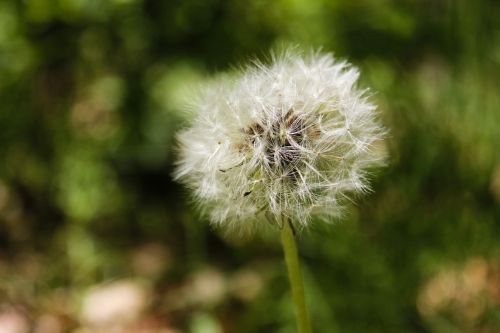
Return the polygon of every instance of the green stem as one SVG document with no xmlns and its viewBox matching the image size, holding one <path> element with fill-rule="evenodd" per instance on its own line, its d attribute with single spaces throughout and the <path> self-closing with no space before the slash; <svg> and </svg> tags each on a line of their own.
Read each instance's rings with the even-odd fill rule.
<svg viewBox="0 0 500 333">
<path fill-rule="evenodd" d="M 310 321 L 305 300 L 304 289 L 295 239 L 294 233 L 290 221 L 285 219 L 281 233 L 282 243 L 292 292 L 293 302 L 294 300 L 298 331 L 300 333 L 312 333 Z"/>
</svg>

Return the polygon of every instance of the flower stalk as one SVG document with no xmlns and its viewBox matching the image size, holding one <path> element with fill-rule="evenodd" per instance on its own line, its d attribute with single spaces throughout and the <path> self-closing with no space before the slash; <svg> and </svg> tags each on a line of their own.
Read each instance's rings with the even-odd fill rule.
<svg viewBox="0 0 500 333">
<path fill-rule="evenodd" d="M 298 330 L 299 333 L 312 333 L 311 325 L 305 299 L 304 287 L 300 267 L 294 232 L 290 220 L 286 219 L 285 218 L 281 232 L 281 239 L 291 287 L 297 322 Z"/>
</svg>

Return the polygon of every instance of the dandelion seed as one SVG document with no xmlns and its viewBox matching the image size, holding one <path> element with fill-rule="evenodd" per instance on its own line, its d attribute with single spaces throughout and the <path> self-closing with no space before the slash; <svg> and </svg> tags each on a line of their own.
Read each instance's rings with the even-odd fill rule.
<svg viewBox="0 0 500 333">
<path fill-rule="evenodd" d="M 175 177 L 193 190 L 195 199 L 213 223 L 242 234 L 252 231 L 264 224 L 263 216 L 269 216 L 278 223 L 284 218 L 293 221 L 299 227 L 307 226 L 314 215 L 327 220 L 339 216 L 346 200 L 369 189 L 367 181 L 369 170 L 384 163 L 384 154 L 373 146 L 384 137 L 384 130 L 378 122 L 376 108 L 368 99 L 367 92 L 356 87 L 359 71 L 344 61 L 336 61 L 330 53 L 312 52 L 305 56 L 297 52 L 289 50 L 274 58 L 271 64 L 256 63 L 246 68 L 232 78 L 222 78 L 202 92 L 194 106 L 198 113 L 191 126 L 178 135 L 180 148 Z"/>
</svg>

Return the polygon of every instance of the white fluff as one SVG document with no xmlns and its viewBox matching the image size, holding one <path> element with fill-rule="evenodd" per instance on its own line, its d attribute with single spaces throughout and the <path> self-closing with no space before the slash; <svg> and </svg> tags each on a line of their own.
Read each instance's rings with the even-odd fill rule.
<svg viewBox="0 0 500 333">
<path fill-rule="evenodd" d="M 374 149 L 374 143 L 384 138 L 384 131 L 377 119 L 376 107 L 368 101 L 365 91 L 356 88 L 359 71 L 344 61 L 337 62 L 331 54 L 312 52 L 306 56 L 289 50 L 274 58 L 270 65 L 259 63 L 250 66 L 231 78 L 223 77 L 204 90 L 195 103 L 197 114 L 191 126 L 179 134 L 179 156 L 175 177 L 193 190 L 197 202 L 213 223 L 243 234 L 253 230 L 266 222 L 265 216 L 278 223 L 288 217 L 298 226 L 307 226 L 313 216 L 328 219 L 339 215 L 344 202 L 354 194 L 368 191 L 367 170 L 384 162 L 384 156 L 379 149 Z"/>
</svg>

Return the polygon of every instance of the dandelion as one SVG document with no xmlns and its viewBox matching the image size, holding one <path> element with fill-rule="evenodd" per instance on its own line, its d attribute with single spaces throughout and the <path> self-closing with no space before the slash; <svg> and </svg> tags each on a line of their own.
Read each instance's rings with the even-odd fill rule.
<svg viewBox="0 0 500 333">
<path fill-rule="evenodd" d="M 306 55 L 292 50 L 273 56 L 270 65 L 256 62 L 234 75 L 222 77 L 204 90 L 193 104 L 197 114 L 191 126 L 178 135 L 180 148 L 175 177 L 192 190 L 197 203 L 214 224 L 241 234 L 247 234 L 264 225 L 266 220 L 280 227 L 294 295 L 303 294 L 293 231 L 308 226 L 314 217 L 328 221 L 340 215 L 346 202 L 356 195 L 369 191 L 367 178 L 370 170 L 384 162 L 384 155 L 375 146 L 384 136 L 384 131 L 377 119 L 376 107 L 369 101 L 367 91 L 356 88 L 359 71 L 345 61 L 336 61 L 330 53 L 312 52 Z M 302 332 L 309 332 L 307 318 L 303 318 Z"/>
<path fill-rule="evenodd" d="M 355 85 L 359 75 L 358 70 L 345 62 L 336 62 L 330 54 L 313 53 L 304 58 L 290 50 L 277 57 L 271 65 L 257 64 L 248 68 L 234 78 L 224 77 L 203 92 L 194 105 L 198 114 L 191 127 L 179 135 L 180 155 L 175 176 L 193 190 L 196 200 L 213 223 L 240 233 L 251 232 L 264 222 L 263 214 L 278 222 L 284 217 L 293 221 L 300 227 L 308 226 L 313 215 L 327 220 L 340 214 L 346 199 L 368 190 L 367 172 L 383 162 L 383 154 L 372 146 L 383 137 L 384 131 L 378 123 L 374 105 L 368 101 L 366 91 L 357 89 Z"/>
</svg>

